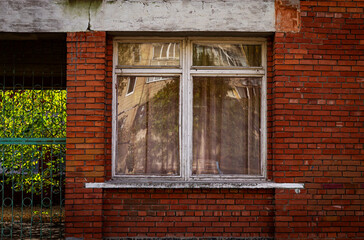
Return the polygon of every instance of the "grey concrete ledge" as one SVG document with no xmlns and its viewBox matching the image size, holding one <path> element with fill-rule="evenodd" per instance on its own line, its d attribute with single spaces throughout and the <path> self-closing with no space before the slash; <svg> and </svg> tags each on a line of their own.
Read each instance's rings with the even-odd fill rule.
<svg viewBox="0 0 364 240">
<path fill-rule="evenodd" d="M 258 189 L 270 189 L 274 188 L 281 189 L 300 189 L 304 188 L 304 183 L 277 183 L 265 181 L 253 182 L 246 182 L 242 181 L 238 182 L 199 182 L 195 181 L 187 182 L 180 182 L 176 181 L 174 182 L 170 181 L 160 182 L 148 182 L 124 181 L 112 180 L 112 181 L 100 183 L 86 183 L 85 186 L 87 188 L 235 188 Z"/>
<path fill-rule="evenodd" d="M 167 0 L 118 0 L 99 0 L 95 1 L 79 0 L 16 0 L 8 1 L 2 0 L 0 4 L 0 32 L 66 32 L 91 31 L 152 32 L 158 31 L 169 32 L 185 31 L 186 32 L 197 31 L 209 32 L 213 31 L 224 32 L 275 32 L 275 0 L 261 0 L 257 1 L 247 0 Z"/>
</svg>

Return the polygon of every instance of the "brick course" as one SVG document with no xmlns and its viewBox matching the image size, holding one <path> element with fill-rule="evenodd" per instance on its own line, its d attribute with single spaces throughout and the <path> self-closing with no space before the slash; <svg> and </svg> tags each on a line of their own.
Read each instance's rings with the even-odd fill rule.
<svg viewBox="0 0 364 240">
<path fill-rule="evenodd" d="M 273 205 L 273 194 L 274 190 L 246 190 L 228 189 L 222 190 L 210 189 L 125 189 L 123 190 L 107 190 L 104 194 L 104 237 L 134 237 L 138 236 L 153 237 L 211 237 L 215 236 L 220 237 L 266 237 L 273 236 L 273 220 L 274 216 Z"/>
</svg>

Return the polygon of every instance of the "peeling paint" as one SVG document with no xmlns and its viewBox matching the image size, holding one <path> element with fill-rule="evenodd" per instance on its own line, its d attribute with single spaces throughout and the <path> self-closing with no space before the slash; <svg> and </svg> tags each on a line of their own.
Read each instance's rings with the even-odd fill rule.
<svg viewBox="0 0 364 240">
<path fill-rule="evenodd" d="M 113 181 L 98 183 L 86 183 L 85 186 L 87 188 L 169 188 L 167 189 L 174 188 L 236 188 L 259 189 L 268 189 L 272 188 L 283 189 L 294 189 L 298 190 L 305 187 L 303 183 L 279 183 L 260 181 L 262 182 L 211 182 L 193 181 L 189 182 L 177 181 L 171 182 L 173 181 L 154 182 L 136 181 L 131 181 L 111 180 Z"/>
<path fill-rule="evenodd" d="M 283 32 L 299 32 L 301 27 L 300 8 L 300 1 L 298 0 L 276 0 L 275 3 L 275 11 L 276 27 L 276 31 Z"/>
<path fill-rule="evenodd" d="M 275 15 L 274 0 L 255 1 L 247 0 L 228 0 L 224 1 L 214 0 L 127 0 L 120 1 L 112 0 L 56 0 L 52 1 L 46 0 L 15 0 L 11 1 L 0 1 L 0 32 L 73 32 L 90 30 L 95 31 L 128 31 L 149 32 L 153 31 L 184 32 L 188 31 L 221 32 L 275 32 Z"/>
</svg>

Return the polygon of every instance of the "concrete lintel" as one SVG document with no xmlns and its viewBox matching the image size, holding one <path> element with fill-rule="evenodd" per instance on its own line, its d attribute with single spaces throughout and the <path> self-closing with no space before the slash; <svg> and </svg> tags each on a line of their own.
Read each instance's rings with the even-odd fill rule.
<svg viewBox="0 0 364 240">
<path fill-rule="evenodd" d="M 274 0 L 260 0 L 256 1 L 248 0 L 162 0 L 126 0 L 120 1 L 110 0 L 13 0 L 11 1 L 0 1 L 0 32 L 66 32 L 95 31 L 152 32 L 161 31 L 178 32 L 182 31 L 189 32 L 197 31 L 210 32 L 275 32 L 275 6 Z"/>
<path fill-rule="evenodd" d="M 119 181 L 115 180 L 107 182 L 99 183 L 86 183 L 85 186 L 87 188 L 237 188 L 260 189 L 270 189 L 274 188 L 281 189 L 300 189 L 304 188 L 304 183 L 277 183 L 265 181 L 261 182 L 243 182 L 245 181 L 237 182 L 177 182 L 168 181 L 162 182 L 135 182 Z"/>
</svg>

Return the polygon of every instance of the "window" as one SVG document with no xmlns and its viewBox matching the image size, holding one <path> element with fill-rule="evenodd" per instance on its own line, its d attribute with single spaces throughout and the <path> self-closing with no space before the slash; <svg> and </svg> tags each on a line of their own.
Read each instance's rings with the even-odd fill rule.
<svg viewBox="0 0 364 240">
<path fill-rule="evenodd" d="M 114 59 L 113 126 L 113 178 L 137 181 L 189 181 L 193 182 L 206 181 L 219 181 L 223 182 L 240 181 L 245 179 L 264 180 L 266 176 L 266 49 L 265 39 L 206 39 L 192 38 L 170 39 L 139 38 L 135 39 L 116 39 L 114 43 Z"/>
<path fill-rule="evenodd" d="M 126 97 L 127 96 L 134 93 L 135 86 L 136 82 L 136 77 L 129 77 L 128 80 L 128 86 L 127 90 L 128 89 L 126 93 Z"/>
<path fill-rule="evenodd" d="M 159 44 L 155 44 L 155 46 L 153 46 L 153 50 L 154 54 L 153 58 L 154 60 L 158 59 L 171 60 L 179 60 L 179 44 L 177 43 L 161 43 Z"/>
</svg>

